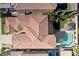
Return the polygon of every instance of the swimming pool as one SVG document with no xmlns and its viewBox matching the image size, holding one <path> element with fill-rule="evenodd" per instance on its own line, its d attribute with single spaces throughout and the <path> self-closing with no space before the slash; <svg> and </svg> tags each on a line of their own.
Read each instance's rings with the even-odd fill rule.
<svg viewBox="0 0 79 59">
<path fill-rule="evenodd" d="M 73 43 L 73 31 L 66 31 L 65 37 L 59 40 L 59 45 L 62 45 L 64 47 L 71 47 L 72 41 Z"/>
</svg>

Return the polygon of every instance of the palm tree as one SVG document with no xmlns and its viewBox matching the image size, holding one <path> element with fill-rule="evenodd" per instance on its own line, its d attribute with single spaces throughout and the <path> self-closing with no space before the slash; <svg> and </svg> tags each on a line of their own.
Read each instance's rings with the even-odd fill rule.
<svg viewBox="0 0 79 59">
<path fill-rule="evenodd" d="M 60 19 L 60 17 L 59 17 L 62 12 L 58 10 L 59 11 L 53 11 L 49 13 L 48 14 L 49 19 L 52 21 L 58 22 Z"/>
<path fill-rule="evenodd" d="M 60 20 L 63 21 L 69 19 L 67 18 L 71 18 L 72 14 L 75 15 L 72 13 L 73 11 L 61 10 L 57 10 L 59 11 L 53 11 L 50 13 L 48 13 L 48 16 L 51 21 L 59 22 Z"/>
<path fill-rule="evenodd" d="M 64 21 L 72 17 L 73 16 L 78 15 L 79 14 L 79 10 L 67 11 L 69 10 L 60 10 L 60 9 L 57 11 L 53 11 L 48 13 L 48 16 L 51 21 L 59 22 L 60 21 Z"/>
</svg>

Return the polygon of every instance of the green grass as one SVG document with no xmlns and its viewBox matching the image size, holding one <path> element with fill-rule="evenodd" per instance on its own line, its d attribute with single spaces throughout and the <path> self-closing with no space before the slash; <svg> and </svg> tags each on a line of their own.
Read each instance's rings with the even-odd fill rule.
<svg viewBox="0 0 79 59">
<path fill-rule="evenodd" d="M 4 34 L 5 33 L 4 29 L 5 23 L 5 18 L 3 18 L 5 17 L 1 18 L 1 33 Z"/>
<path fill-rule="evenodd" d="M 6 35 L 10 33 L 6 33 L 4 28 L 5 26 L 5 20 L 6 22 L 5 18 L 7 17 L 2 17 L 1 20 L 1 34 L 6 34 Z"/>
<path fill-rule="evenodd" d="M 60 27 L 61 29 L 64 28 L 64 24 L 68 22 L 68 20 L 64 20 L 66 21 L 60 21 Z"/>
</svg>

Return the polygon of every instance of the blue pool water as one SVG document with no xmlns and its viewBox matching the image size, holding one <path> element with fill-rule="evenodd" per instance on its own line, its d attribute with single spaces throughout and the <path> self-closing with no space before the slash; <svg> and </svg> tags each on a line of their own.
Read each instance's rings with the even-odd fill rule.
<svg viewBox="0 0 79 59">
<path fill-rule="evenodd" d="M 73 39 L 73 31 L 66 31 L 66 34 L 64 38 L 62 39 L 61 40 L 60 38 L 59 45 L 63 45 L 65 47 L 70 47 L 71 43 L 72 45 Z"/>
</svg>

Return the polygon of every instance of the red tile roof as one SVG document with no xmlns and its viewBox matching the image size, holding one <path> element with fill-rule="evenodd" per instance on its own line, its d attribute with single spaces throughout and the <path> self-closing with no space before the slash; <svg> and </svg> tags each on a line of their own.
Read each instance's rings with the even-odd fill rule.
<svg viewBox="0 0 79 59">
<path fill-rule="evenodd" d="M 56 39 L 55 35 L 49 35 L 48 32 L 48 20 L 47 15 L 32 15 L 28 16 L 20 15 L 21 16 L 13 17 L 8 17 L 7 19 L 10 25 L 10 28 L 12 25 L 12 28 L 13 28 L 17 31 L 16 34 L 13 35 L 12 40 L 13 44 L 11 45 L 13 45 L 13 49 L 29 49 L 27 48 L 32 49 L 42 49 L 40 48 L 44 49 L 47 48 L 48 49 L 55 48 L 56 44 Z M 18 31 L 19 26 L 18 28 L 18 26 L 20 25 L 20 28 L 24 28 L 22 30 Z M 15 30 L 14 32 L 12 31 L 11 34 L 13 32 L 14 34 Z M 9 29 L 11 30 L 13 29 L 11 29 Z"/>
<path fill-rule="evenodd" d="M 38 23 L 42 22 L 42 20 L 44 20 L 47 16 L 48 15 L 43 16 L 41 15 L 37 15 L 37 18 L 36 15 L 32 15 L 34 16 L 31 16 L 31 18 L 36 20 Z"/>
<path fill-rule="evenodd" d="M 39 39 L 31 41 L 29 41 L 31 40 L 27 38 L 27 35 L 25 39 L 19 37 L 24 37 L 22 35 L 18 36 L 20 34 L 13 36 L 13 49 L 51 49 L 55 48 L 56 43 L 56 39 L 55 36 L 50 35 L 50 38 L 48 35 L 48 39 L 44 39 L 44 41 L 42 43 Z M 17 41 L 15 42 L 14 43 L 15 39 L 14 37 L 18 38 L 17 40 L 16 38 Z M 25 35 L 24 34 L 24 36 L 25 36 Z M 18 37 L 16 37 L 16 36 L 17 36 Z M 45 41 L 46 41 L 46 42 L 45 43 Z"/>
</svg>

